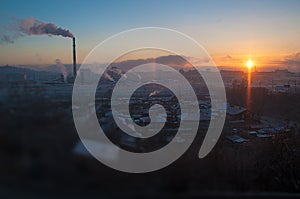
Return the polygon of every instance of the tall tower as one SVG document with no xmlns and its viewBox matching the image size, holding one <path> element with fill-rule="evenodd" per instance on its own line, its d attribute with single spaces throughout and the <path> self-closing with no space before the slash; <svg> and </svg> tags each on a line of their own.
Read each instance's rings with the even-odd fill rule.
<svg viewBox="0 0 300 199">
<path fill-rule="evenodd" d="M 74 81 L 76 76 L 77 71 L 76 62 L 76 50 L 75 37 L 73 37 L 73 71 Z"/>
</svg>

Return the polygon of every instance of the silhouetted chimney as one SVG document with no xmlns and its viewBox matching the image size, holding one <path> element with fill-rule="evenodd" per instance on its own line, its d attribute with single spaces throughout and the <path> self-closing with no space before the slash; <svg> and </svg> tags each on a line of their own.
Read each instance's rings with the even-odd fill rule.
<svg viewBox="0 0 300 199">
<path fill-rule="evenodd" d="M 77 71 L 76 62 L 76 48 L 75 41 L 75 37 L 73 37 L 73 75 L 75 79 Z"/>
</svg>

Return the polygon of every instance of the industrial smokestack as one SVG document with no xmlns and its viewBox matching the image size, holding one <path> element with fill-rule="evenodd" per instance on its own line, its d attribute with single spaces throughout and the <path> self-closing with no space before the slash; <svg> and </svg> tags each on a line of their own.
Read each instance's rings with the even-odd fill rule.
<svg viewBox="0 0 300 199">
<path fill-rule="evenodd" d="M 75 37 L 73 37 L 73 73 L 74 79 L 75 79 L 77 71 L 76 62 L 76 50 Z"/>
</svg>

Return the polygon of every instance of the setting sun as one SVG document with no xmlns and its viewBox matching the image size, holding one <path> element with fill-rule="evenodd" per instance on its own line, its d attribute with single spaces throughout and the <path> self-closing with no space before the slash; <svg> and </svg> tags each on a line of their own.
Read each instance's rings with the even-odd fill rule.
<svg viewBox="0 0 300 199">
<path fill-rule="evenodd" d="M 253 62 L 250 58 L 247 62 L 247 65 L 248 69 L 251 69 L 253 65 Z"/>
</svg>

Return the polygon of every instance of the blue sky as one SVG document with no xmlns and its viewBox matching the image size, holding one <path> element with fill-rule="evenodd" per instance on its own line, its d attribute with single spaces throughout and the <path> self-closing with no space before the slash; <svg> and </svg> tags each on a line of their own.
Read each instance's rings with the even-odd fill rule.
<svg viewBox="0 0 300 199">
<path fill-rule="evenodd" d="M 207 49 L 210 54 L 217 56 L 227 55 L 240 57 L 246 53 L 258 54 L 262 56 L 287 55 L 299 52 L 300 36 L 300 1 L 295 0 L 281 1 L 277 0 L 267 1 L 239 1 L 235 0 L 227 1 L 151 1 L 98 1 L 94 0 L 80 1 L 26 1 L 2 0 L 0 4 L 0 26 L 11 23 L 11 18 L 23 19 L 32 16 L 42 21 L 49 22 L 72 31 L 78 40 L 78 56 L 80 62 L 93 47 L 106 38 L 121 31 L 136 27 L 155 26 L 170 28 L 183 32 L 193 37 Z M 30 36 L 17 39 L 13 44 L 0 45 L 0 64 L 13 63 L 35 64 L 50 63 L 60 55 L 65 62 L 72 62 L 69 55 L 70 41 L 65 38 L 42 36 Z M 16 59 L 12 59 L 11 53 L 15 53 Z M 35 60 L 38 56 L 44 59 Z"/>
</svg>

